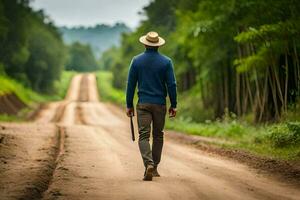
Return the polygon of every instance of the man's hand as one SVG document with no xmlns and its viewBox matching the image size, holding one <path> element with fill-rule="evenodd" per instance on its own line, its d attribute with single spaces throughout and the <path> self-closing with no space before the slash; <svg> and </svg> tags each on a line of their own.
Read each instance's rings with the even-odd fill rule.
<svg viewBox="0 0 300 200">
<path fill-rule="evenodd" d="M 127 108 L 126 111 L 127 116 L 129 117 L 134 116 L 134 108 Z"/>
<path fill-rule="evenodd" d="M 169 118 L 171 118 L 175 117 L 177 112 L 176 108 L 174 108 L 170 107 L 169 110 Z"/>
</svg>

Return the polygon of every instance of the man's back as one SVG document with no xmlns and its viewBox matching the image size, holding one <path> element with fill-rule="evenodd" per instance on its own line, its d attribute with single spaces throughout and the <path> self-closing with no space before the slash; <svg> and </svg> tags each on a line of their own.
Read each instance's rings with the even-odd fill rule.
<svg viewBox="0 0 300 200">
<path fill-rule="evenodd" d="M 132 108 L 132 102 L 136 83 L 138 83 L 138 91 L 139 103 L 149 103 L 162 105 L 166 105 L 166 101 L 167 91 L 169 94 L 172 106 L 176 107 L 176 81 L 174 75 L 171 59 L 158 53 L 157 49 L 153 48 L 147 48 L 145 52 L 133 58 L 130 69 L 129 74 L 127 89 L 127 106 Z"/>
</svg>

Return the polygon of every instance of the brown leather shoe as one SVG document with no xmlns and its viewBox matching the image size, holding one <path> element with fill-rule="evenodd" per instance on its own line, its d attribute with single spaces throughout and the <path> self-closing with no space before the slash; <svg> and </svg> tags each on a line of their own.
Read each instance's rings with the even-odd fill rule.
<svg viewBox="0 0 300 200">
<path fill-rule="evenodd" d="M 148 165 L 145 172 L 143 180 L 146 181 L 152 181 L 154 167 L 152 165 Z"/>
<path fill-rule="evenodd" d="M 154 168 L 153 173 L 153 177 L 160 177 L 160 175 L 157 170 L 157 166 L 155 167 Z"/>
</svg>

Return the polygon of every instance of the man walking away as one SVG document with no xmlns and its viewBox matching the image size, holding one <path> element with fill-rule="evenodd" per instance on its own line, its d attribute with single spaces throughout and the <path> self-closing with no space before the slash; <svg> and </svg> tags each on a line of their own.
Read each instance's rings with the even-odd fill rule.
<svg viewBox="0 0 300 200">
<path fill-rule="evenodd" d="M 127 116 L 133 116 L 134 112 L 133 101 L 136 85 L 138 82 L 138 93 L 137 116 L 139 135 L 139 148 L 145 167 L 145 171 L 143 180 L 147 181 L 151 181 L 153 176 L 158 177 L 160 176 L 157 170 L 158 164 L 160 163 L 163 144 L 163 131 L 165 123 L 166 107 L 166 99 L 168 92 L 171 104 L 169 111 L 169 117 L 175 117 L 176 115 L 177 98 L 176 87 L 176 82 L 171 59 L 159 53 L 158 48 L 164 44 L 165 40 L 159 36 L 157 32 L 149 32 L 147 35 L 140 37 L 139 41 L 145 45 L 146 50 L 133 58 L 130 67 L 128 77 L 126 97 L 127 109 Z M 152 123 L 152 136 L 153 136 L 152 151 L 149 142 L 151 125 Z"/>
</svg>

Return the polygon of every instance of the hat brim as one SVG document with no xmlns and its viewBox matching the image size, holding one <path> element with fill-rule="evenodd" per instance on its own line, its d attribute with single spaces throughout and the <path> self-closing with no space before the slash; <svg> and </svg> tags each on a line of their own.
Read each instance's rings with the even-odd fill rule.
<svg viewBox="0 0 300 200">
<path fill-rule="evenodd" d="M 139 40 L 141 43 L 148 46 L 157 47 L 161 46 L 165 44 L 165 40 L 163 38 L 159 37 L 159 41 L 155 43 L 151 42 L 150 42 L 146 39 L 146 35 L 145 35 L 141 37 L 140 36 Z"/>
</svg>

